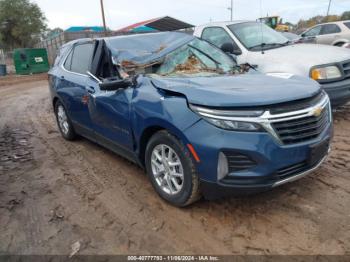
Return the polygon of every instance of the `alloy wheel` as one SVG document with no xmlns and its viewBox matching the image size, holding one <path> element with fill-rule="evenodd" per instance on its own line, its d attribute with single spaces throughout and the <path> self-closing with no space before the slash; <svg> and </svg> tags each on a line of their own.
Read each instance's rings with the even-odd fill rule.
<svg viewBox="0 0 350 262">
<path fill-rule="evenodd" d="M 158 186 L 166 193 L 170 195 L 174 195 L 178 193 L 182 190 L 184 183 L 184 172 L 182 164 L 180 159 L 176 152 L 169 146 L 164 144 L 160 144 L 155 147 L 152 152 L 151 161 L 152 173 L 155 179 Z"/>
<path fill-rule="evenodd" d="M 68 134 L 69 130 L 69 125 L 67 115 L 65 110 L 63 106 L 61 105 L 59 105 L 57 109 L 57 114 L 59 126 L 62 132 L 66 135 Z"/>
</svg>

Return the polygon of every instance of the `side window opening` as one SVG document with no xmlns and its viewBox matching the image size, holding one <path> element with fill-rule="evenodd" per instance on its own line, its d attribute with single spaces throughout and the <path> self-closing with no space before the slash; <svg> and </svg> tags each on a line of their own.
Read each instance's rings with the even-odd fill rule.
<svg viewBox="0 0 350 262">
<path fill-rule="evenodd" d="M 73 51 L 72 49 L 69 53 L 69 54 L 64 64 L 64 68 L 70 71 L 71 69 L 71 65 L 73 53 Z"/>
<path fill-rule="evenodd" d="M 54 67 L 59 65 L 61 62 L 66 56 L 66 54 L 69 50 L 69 46 L 64 45 L 64 46 L 60 47 L 62 48 L 57 49 L 56 54 L 56 56 L 54 62 Z"/>
<path fill-rule="evenodd" d="M 203 30 L 201 38 L 209 42 L 217 47 L 221 49 L 223 45 L 228 43 L 233 45 L 234 49 L 239 50 L 241 50 L 240 49 L 236 43 L 224 29 L 219 27 L 208 27 Z"/>
<path fill-rule="evenodd" d="M 116 66 L 114 65 L 113 64 L 111 60 L 111 53 L 109 49 L 105 47 L 104 50 L 102 57 L 100 71 L 101 78 L 105 79 L 110 78 L 120 78 Z"/>
<path fill-rule="evenodd" d="M 339 26 L 335 24 L 327 24 L 322 26 L 321 35 L 323 35 L 339 33 L 341 32 L 341 30 Z"/>
<path fill-rule="evenodd" d="M 94 43 L 85 43 L 83 44 L 79 44 L 74 47 L 74 51 L 72 53 L 70 71 L 86 75 L 86 72 L 90 70 L 94 48 Z"/>
<path fill-rule="evenodd" d="M 226 43 L 230 43 L 234 44 L 234 42 L 227 32 L 222 28 L 218 27 L 208 27 L 210 28 L 205 28 L 202 33 L 202 39 L 203 39 L 211 43 L 219 48 L 221 48 L 222 45 Z"/>
<path fill-rule="evenodd" d="M 305 36 L 310 37 L 319 35 L 321 30 L 321 26 L 316 26 L 318 27 L 315 27 L 311 29 L 304 34 Z"/>
<path fill-rule="evenodd" d="M 116 66 L 113 65 L 111 57 L 111 53 L 110 51 L 106 46 L 103 40 L 96 42 L 94 56 L 92 62 L 91 68 L 91 72 L 95 75 L 100 79 L 119 78 L 120 78 L 119 74 L 118 74 Z"/>
</svg>

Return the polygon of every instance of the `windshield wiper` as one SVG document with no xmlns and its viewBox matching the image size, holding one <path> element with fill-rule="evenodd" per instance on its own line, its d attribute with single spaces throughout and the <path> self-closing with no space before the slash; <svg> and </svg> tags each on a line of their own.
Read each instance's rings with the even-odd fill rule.
<svg viewBox="0 0 350 262">
<path fill-rule="evenodd" d="M 207 57 L 215 63 L 217 68 L 219 68 L 219 64 L 220 65 L 222 64 L 215 59 L 200 49 L 194 46 L 190 45 L 187 45 L 190 47 L 196 50 L 201 53 Z"/>
<path fill-rule="evenodd" d="M 271 47 L 273 48 L 274 47 L 278 47 L 287 45 L 289 42 L 289 41 L 285 43 L 263 43 L 247 48 L 250 50 L 261 48 L 261 49 L 265 50 Z"/>
</svg>

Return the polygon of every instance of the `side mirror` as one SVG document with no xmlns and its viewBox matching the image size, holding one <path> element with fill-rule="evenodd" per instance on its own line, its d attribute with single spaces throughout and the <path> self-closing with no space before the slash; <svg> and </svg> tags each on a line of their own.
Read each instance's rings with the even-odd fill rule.
<svg viewBox="0 0 350 262">
<path fill-rule="evenodd" d="M 237 47 L 239 46 L 236 46 L 232 43 L 229 42 L 225 43 L 221 46 L 221 50 L 226 53 L 231 54 L 233 54 L 237 56 L 242 54 L 242 51 Z"/>
<path fill-rule="evenodd" d="M 101 92 L 102 91 L 116 91 L 120 89 L 125 89 L 133 85 L 133 82 L 129 79 L 108 79 L 103 82 L 99 84 Z"/>
<path fill-rule="evenodd" d="M 302 37 L 304 38 L 306 35 L 305 33 L 302 33 L 301 36 Z"/>
<path fill-rule="evenodd" d="M 97 77 L 89 71 L 87 71 L 88 76 L 93 79 L 99 84 L 101 92 L 102 91 L 116 91 L 120 89 L 125 89 L 135 84 L 136 79 L 130 80 L 132 79 L 127 78 L 123 79 L 115 78 L 104 79 L 106 80 L 102 81 Z"/>
</svg>

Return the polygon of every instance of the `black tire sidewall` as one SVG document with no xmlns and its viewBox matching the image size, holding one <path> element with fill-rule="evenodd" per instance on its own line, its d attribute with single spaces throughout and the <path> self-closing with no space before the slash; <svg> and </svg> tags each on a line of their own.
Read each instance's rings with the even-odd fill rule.
<svg viewBox="0 0 350 262">
<path fill-rule="evenodd" d="M 59 101 L 57 101 L 54 108 L 55 110 L 55 115 L 58 127 L 59 130 L 62 136 L 67 140 L 72 140 L 74 139 L 76 135 L 75 134 L 75 130 L 74 132 L 73 126 L 66 109 L 64 105 Z M 58 115 L 58 107 L 61 106 L 64 108 L 67 117 L 67 121 L 69 126 L 69 130 L 67 134 L 64 133 L 61 129 L 60 124 L 59 126 Z"/>
<path fill-rule="evenodd" d="M 184 206 L 192 195 L 193 185 L 193 169 L 190 167 L 192 166 L 190 161 L 192 161 L 186 148 L 174 137 L 167 132 L 163 131 L 159 132 L 152 137 L 149 142 L 146 149 L 145 161 L 146 169 L 148 175 L 154 188 L 159 195 L 164 199 L 174 205 L 179 206 Z M 183 187 L 180 192 L 175 195 L 170 195 L 163 191 L 158 185 L 154 177 L 152 172 L 151 161 L 152 152 L 155 147 L 160 144 L 164 144 L 172 148 L 176 153 L 180 159 L 183 168 L 184 174 L 184 183 Z"/>
</svg>

